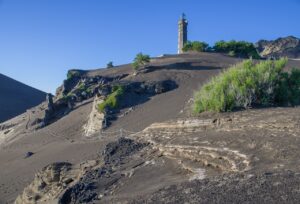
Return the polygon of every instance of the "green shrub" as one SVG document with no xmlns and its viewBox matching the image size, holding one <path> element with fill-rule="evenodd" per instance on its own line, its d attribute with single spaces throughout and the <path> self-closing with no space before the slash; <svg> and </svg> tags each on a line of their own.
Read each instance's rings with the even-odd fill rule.
<svg viewBox="0 0 300 204">
<path fill-rule="evenodd" d="M 80 83 L 77 88 L 78 91 L 82 92 L 86 90 L 86 87 L 84 83 L 80 82 Z"/>
<path fill-rule="evenodd" d="M 92 92 L 92 88 L 90 87 L 86 89 L 86 93 L 89 94 L 93 93 Z"/>
<path fill-rule="evenodd" d="M 107 64 L 107 68 L 113 68 L 114 66 L 112 61 L 111 61 Z"/>
<path fill-rule="evenodd" d="M 190 51 L 205 52 L 208 48 L 208 44 L 204 42 L 194 41 L 192 42 L 190 41 L 186 43 L 185 44 L 182 50 L 185 52 Z"/>
<path fill-rule="evenodd" d="M 253 43 L 242 41 L 238 41 L 232 40 L 232 41 L 225 42 L 227 41 L 220 41 L 216 42 L 213 48 L 215 52 L 226 53 L 230 55 L 231 56 L 247 58 L 259 59 L 260 57 Z"/>
<path fill-rule="evenodd" d="M 134 70 L 138 70 L 140 68 L 144 66 L 148 63 L 150 62 L 150 57 L 149 55 L 145 55 L 142 53 L 138 53 L 135 58 L 132 64 L 132 66 Z"/>
<path fill-rule="evenodd" d="M 67 95 L 63 95 L 62 99 L 65 101 L 69 101 L 72 97 L 75 97 L 75 94 L 73 93 L 68 93 Z"/>
<path fill-rule="evenodd" d="M 279 105 L 289 105 L 293 106 L 298 105 L 300 104 L 300 70 L 296 68 L 292 69 L 291 73 L 282 73 L 280 76 L 280 80 L 277 87 L 276 88 L 276 94 L 275 98 Z"/>
<path fill-rule="evenodd" d="M 214 77 L 197 92 L 195 93 L 194 100 L 193 111 L 196 113 L 207 111 L 230 111 L 236 108 L 246 108 L 255 105 L 272 105 L 275 103 L 276 93 L 282 71 L 287 61 L 285 58 L 277 61 L 264 61 L 256 64 L 251 60 L 247 60 L 230 68 L 219 75 Z"/>
<path fill-rule="evenodd" d="M 107 106 L 108 107 L 112 109 L 118 108 L 119 107 L 119 103 L 120 97 L 124 94 L 125 90 L 123 86 L 114 86 L 111 94 L 107 96 L 107 98 L 102 103 L 98 105 L 98 110 L 103 113 Z"/>
</svg>

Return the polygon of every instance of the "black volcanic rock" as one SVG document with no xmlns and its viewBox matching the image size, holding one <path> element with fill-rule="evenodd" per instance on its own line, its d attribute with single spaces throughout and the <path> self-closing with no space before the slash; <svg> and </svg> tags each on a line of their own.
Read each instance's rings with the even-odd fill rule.
<svg viewBox="0 0 300 204">
<path fill-rule="evenodd" d="M 271 58 L 287 57 L 290 58 L 300 58 L 300 39 L 293 36 L 287 36 L 289 37 L 279 38 L 273 41 L 261 40 L 256 43 L 255 46 L 262 57 Z"/>
<path fill-rule="evenodd" d="M 115 142 L 108 143 L 103 153 L 105 164 L 110 164 L 119 165 L 121 160 L 125 157 L 126 157 L 144 148 L 144 147 L 148 145 L 144 143 L 138 143 L 133 140 L 121 137 Z"/>
<path fill-rule="evenodd" d="M 0 74 L 0 123 L 5 121 L 16 116 L 37 105 L 44 101 L 46 97 L 45 93 L 36 89 L 19 82 L 4 75 Z"/>
</svg>

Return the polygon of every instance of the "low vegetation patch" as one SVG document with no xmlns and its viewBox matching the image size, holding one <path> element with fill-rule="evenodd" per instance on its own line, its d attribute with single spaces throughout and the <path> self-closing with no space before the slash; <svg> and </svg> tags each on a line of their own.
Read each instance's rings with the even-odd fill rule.
<svg viewBox="0 0 300 204">
<path fill-rule="evenodd" d="M 184 45 L 183 50 L 185 52 L 191 51 L 202 52 L 212 52 L 225 53 L 233 57 L 250 58 L 256 59 L 260 59 L 260 57 L 253 43 L 248 42 L 244 41 L 237 41 L 234 40 L 230 41 L 219 41 L 215 43 L 213 47 L 210 47 L 206 42 L 194 41 L 189 41 Z"/>
<path fill-rule="evenodd" d="M 186 43 L 185 44 L 182 50 L 185 52 L 192 51 L 200 52 L 204 52 L 207 51 L 208 47 L 209 49 L 209 45 L 207 43 L 198 41 L 194 41 L 192 42 L 190 41 Z"/>
<path fill-rule="evenodd" d="M 202 87 L 199 91 L 195 93 L 194 100 L 193 111 L 196 113 L 207 111 L 215 111 L 219 112 L 226 111 L 230 111 L 236 108 L 246 108 L 257 105 L 261 106 L 284 105 L 298 105 L 300 102 L 300 71 L 295 69 L 290 73 L 284 73 L 283 70 L 288 59 L 281 59 L 276 61 L 264 61 L 256 64 L 251 60 L 247 60 L 228 69 L 219 75 L 211 79 L 211 81 L 204 85 Z"/>
<path fill-rule="evenodd" d="M 62 99 L 65 101 L 69 101 L 71 98 L 77 96 L 73 93 L 68 93 L 67 95 L 63 95 Z"/>
<path fill-rule="evenodd" d="M 107 62 L 107 68 L 113 68 L 114 66 L 112 61 L 111 60 L 108 64 Z"/>
<path fill-rule="evenodd" d="M 148 63 L 150 62 L 150 57 L 149 55 L 145 55 L 142 53 L 138 53 L 135 58 L 132 64 L 132 66 L 135 71 L 143 67 Z"/>
<path fill-rule="evenodd" d="M 81 92 L 82 92 L 86 90 L 86 87 L 84 83 L 80 82 L 77 88 L 78 91 Z"/>
<path fill-rule="evenodd" d="M 279 105 L 290 106 L 295 106 L 300 104 L 300 70 L 295 68 L 289 73 L 283 73 L 280 75 L 280 79 L 277 87 L 276 88 L 276 94 L 277 92 L 275 99 L 278 103 Z"/>
<path fill-rule="evenodd" d="M 220 41 L 216 42 L 213 48 L 213 49 L 215 52 L 226 53 L 230 55 L 230 56 L 237 57 L 248 58 L 259 59 L 260 57 L 253 43 L 242 41 L 238 41 L 232 40 L 232 41 L 225 42 L 227 41 Z"/>
<path fill-rule="evenodd" d="M 126 89 L 122 86 L 118 85 L 119 86 L 114 86 L 111 94 L 107 96 L 107 97 L 104 101 L 104 102 L 98 105 L 98 109 L 100 112 L 104 112 L 106 108 L 109 108 L 114 109 L 119 107 L 120 103 L 119 101 L 121 96 L 124 94 L 125 90 Z"/>
</svg>

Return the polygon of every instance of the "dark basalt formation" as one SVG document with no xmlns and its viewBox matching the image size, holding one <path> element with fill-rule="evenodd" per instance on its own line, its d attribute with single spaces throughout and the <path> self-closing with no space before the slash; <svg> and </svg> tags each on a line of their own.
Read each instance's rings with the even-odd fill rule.
<svg viewBox="0 0 300 204">
<path fill-rule="evenodd" d="M 131 139 L 123 138 L 121 138 L 116 141 L 117 142 L 112 142 L 107 145 L 102 155 L 103 155 L 105 164 L 111 164 L 116 166 L 120 164 L 120 163 L 124 158 L 129 156 L 139 151 L 148 145 L 144 143 L 138 143 Z"/>
<path fill-rule="evenodd" d="M 125 163 L 124 160 L 130 156 L 140 151 L 149 144 L 144 143 L 140 143 L 130 139 L 125 138 L 121 138 L 116 141 L 107 144 L 105 149 L 102 154 L 104 162 L 104 165 L 99 168 L 88 171 L 76 184 L 65 191 L 59 200 L 59 204 L 65 204 L 94 203 L 97 199 L 99 203 L 99 196 L 104 193 L 108 189 L 112 187 L 114 183 L 124 176 L 118 172 L 118 168 L 121 164 Z"/>
<path fill-rule="evenodd" d="M 97 95 L 105 99 L 107 96 L 113 92 L 113 87 L 118 86 L 122 86 L 124 89 L 124 93 L 120 100 L 117 108 L 112 109 L 108 107 L 106 112 L 108 120 L 114 120 L 121 109 L 129 108 L 147 101 L 154 95 L 163 93 L 174 89 L 178 87 L 176 83 L 172 80 L 139 82 L 131 81 L 123 79 L 129 75 L 125 74 L 119 75 L 113 77 L 101 76 L 95 76 L 93 77 L 85 75 L 86 71 L 74 70 L 68 71 L 68 79 L 64 80 L 63 85 L 57 89 L 56 95 L 54 98 L 51 94 L 47 94 L 45 109 L 41 117 L 39 117 L 32 122 L 30 126 L 34 129 L 38 129 L 46 126 L 59 119 L 70 112 L 76 105 L 81 103 L 85 100 L 92 98 Z"/>
</svg>

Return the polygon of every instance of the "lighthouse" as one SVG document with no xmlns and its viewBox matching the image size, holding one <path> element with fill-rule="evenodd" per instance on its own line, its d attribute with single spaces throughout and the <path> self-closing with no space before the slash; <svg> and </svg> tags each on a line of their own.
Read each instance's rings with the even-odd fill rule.
<svg viewBox="0 0 300 204">
<path fill-rule="evenodd" d="M 183 53 L 183 49 L 184 45 L 187 41 L 187 30 L 188 22 L 184 13 L 183 13 L 180 18 L 178 22 L 178 54 Z"/>
</svg>

